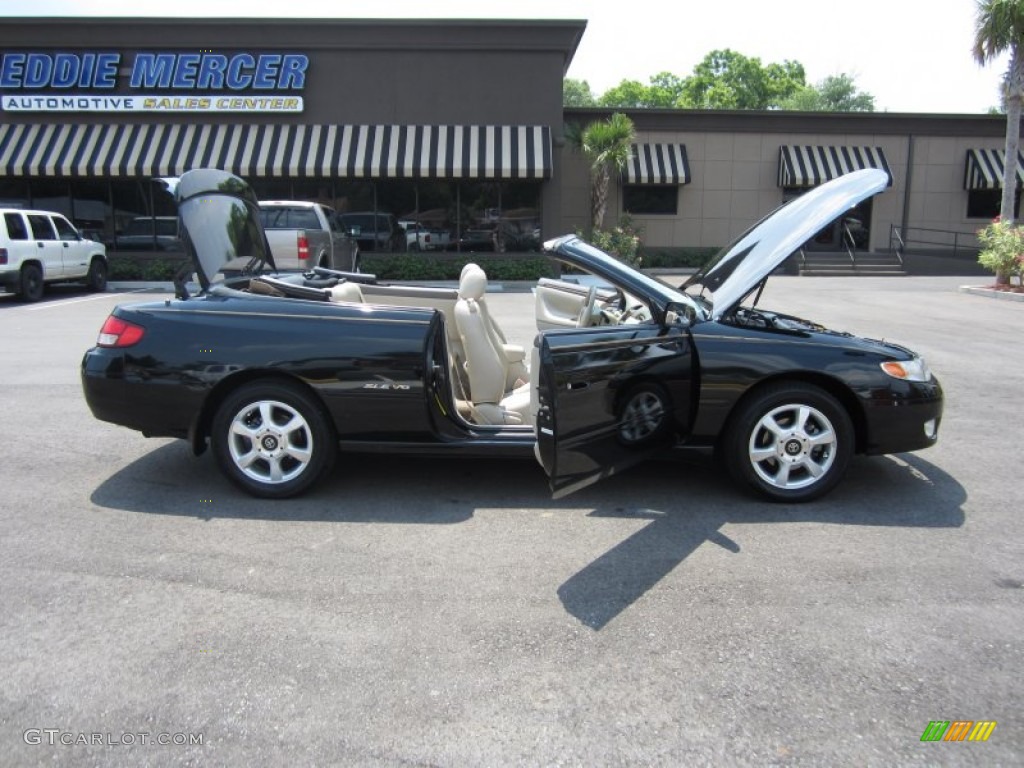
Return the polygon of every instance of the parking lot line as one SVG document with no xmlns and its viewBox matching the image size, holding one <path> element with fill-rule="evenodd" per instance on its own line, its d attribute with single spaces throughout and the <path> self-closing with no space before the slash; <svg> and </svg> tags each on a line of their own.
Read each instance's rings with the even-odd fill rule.
<svg viewBox="0 0 1024 768">
<path fill-rule="evenodd" d="M 40 304 L 25 308 L 29 311 L 34 311 L 41 310 L 53 307 L 57 307 L 89 301 L 108 297 L 114 294 L 106 293 L 100 293 L 91 296 L 50 302 L 44 304 Z M 128 294 L 140 293 L 152 290 L 147 288 L 124 292 Z"/>
</svg>

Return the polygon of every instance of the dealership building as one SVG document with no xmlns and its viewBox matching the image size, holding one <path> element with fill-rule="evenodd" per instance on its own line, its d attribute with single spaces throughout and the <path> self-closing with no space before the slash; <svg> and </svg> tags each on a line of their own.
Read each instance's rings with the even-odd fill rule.
<svg viewBox="0 0 1024 768">
<path fill-rule="evenodd" d="M 587 26 L 584 21 L 193 19 L 6 19 L 0 27 L 0 205 L 55 209 L 117 248 L 117 236 L 136 220 L 175 214 L 165 188 L 151 180 L 201 167 L 218 167 L 243 175 L 261 198 L 323 201 L 343 212 L 378 211 L 448 231 L 456 248 L 532 251 L 541 239 L 587 227 L 590 194 L 587 163 L 564 139 L 566 123 L 584 124 L 611 114 L 607 110 L 567 109 L 562 106 L 562 81 Z M 827 114 L 624 109 L 638 129 L 634 157 L 611 193 L 606 226 L 626 212 L 643 231 L 646 248 L 669 249 L 721 246 L 777 205 L 839 174 L 863 167 L 880 167 L 891 176 L 887 190 L 818 235 L 808 249 L 828 253 L 887 253 L 894 243 L 918 244 L 951 269 L 972 264 L 973 232 L 999 212 L 1005 118 L 991 115 Z"/>
</svg>

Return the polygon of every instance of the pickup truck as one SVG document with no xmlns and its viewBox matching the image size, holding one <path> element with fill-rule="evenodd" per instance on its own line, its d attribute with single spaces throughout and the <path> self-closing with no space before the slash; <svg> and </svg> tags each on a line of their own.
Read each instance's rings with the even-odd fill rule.
<svg viewBox="0 0 1024 768">
<path fill-rule="evenodd" d="M 299 268 L 304 270 L 316 267 L 356 272 L 359 266 L 359 247 L 356 241 L 344 227 L 336 212 L 331 208 L 317 203 L 301 201 L 260 201 L 261 219 L 274 260 L 279 269 Z"/>
<path fill-rule="evenodd" d="M 451 237 L 448 232 L 438 228 L 429 228 L 418 222 L 407 220 L 401 220 L 397 223 L 405 231 L 406 239 L 406 250 L 413 251 L 447 250 L 451 244 Z"/>
</svg>

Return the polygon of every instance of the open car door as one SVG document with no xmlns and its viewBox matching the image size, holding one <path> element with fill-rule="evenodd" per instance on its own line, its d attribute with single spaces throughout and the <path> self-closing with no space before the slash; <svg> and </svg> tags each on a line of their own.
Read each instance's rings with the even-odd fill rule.
<svg viewBox="0 0 1024 768">
<path fill-rule="evenodd" d="M 546 332 L 537 337 L 539 370 L 536 423 L 538 459 L 550 477 L 550 486 L 557 499 L 644 460 L 675 443 L 679 434 L 688 430 L 693 374 L 692 342 L 686 326 L 644 323 Z"/>
</svg>

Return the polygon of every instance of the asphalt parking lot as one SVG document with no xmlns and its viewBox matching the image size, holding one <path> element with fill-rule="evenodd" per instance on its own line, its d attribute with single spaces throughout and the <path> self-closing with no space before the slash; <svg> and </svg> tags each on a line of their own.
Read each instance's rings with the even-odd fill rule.
<svg viewBox="0 0 1024 768">
<path fill-rule="evenodd" d="M 923 453 L 856 459 L 843 485 L 820 502 L 792 508 L 749 498 L 700 454 L 648 464 L 555 503 L 541 469 L 529 461 L 464 461 L 343 455 L 332 478 L 301 499 L 275 503 L 247 498 L 221 478 L 210 454 L 195 459 L 183 442 L 152 439 L 93 420 L 80 394 L 77 364 L 112 306 L 143 297 L 56 289 L 35 306 L 0 297 L 5 456 L 0 471 L 0 758 L 4 765 L 274 765 L 435 766 L 778 765 L 782 766 L 1019 765 L 1024 759 L 1024 552 L 1020 456 L 1024 305 L 958 293 L 965 278 L 774 278 L 761 303 L 838 328 L 903 343 L 926 356 L 948 397 L 939 445 Z M 525 342 L 532 338 L 530 293 L 495 293 L 488 303 L 510 337 Z M 933 721 L 997 721 L 988 742 L 921 742 L 923 731 Z"/>
</svg>

